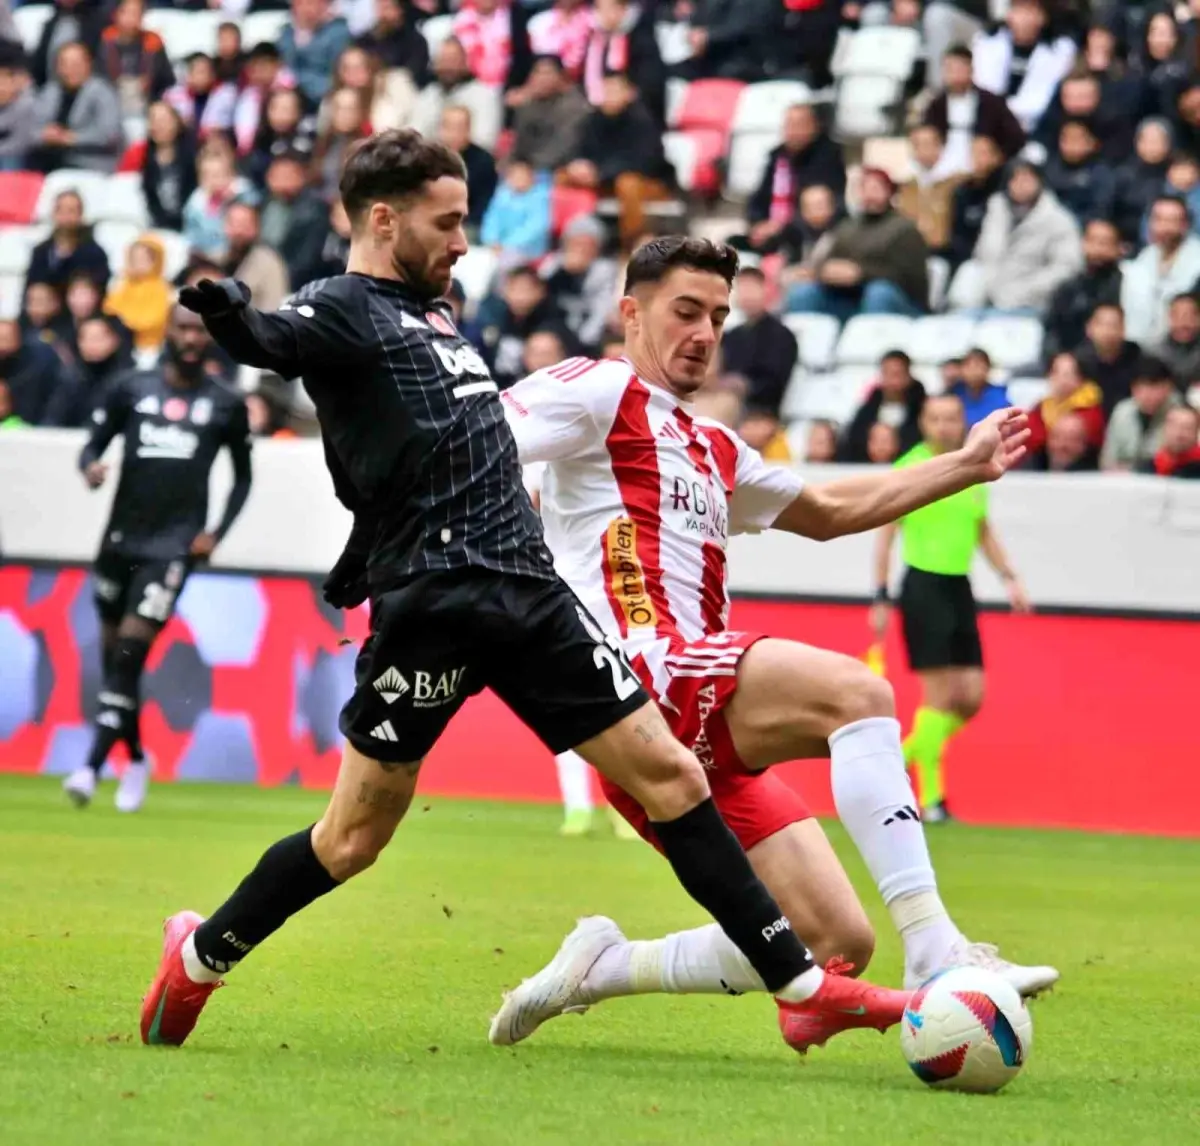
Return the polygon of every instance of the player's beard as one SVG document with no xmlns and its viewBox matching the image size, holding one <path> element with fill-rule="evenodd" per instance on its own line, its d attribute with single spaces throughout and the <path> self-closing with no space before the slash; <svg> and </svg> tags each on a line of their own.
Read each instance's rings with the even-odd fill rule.
<svg viewBox="0 0 1200 1146">
<path fill-rule="evenodd" d="M 195 358 L 185 357 L 180 349 L 168 339 L 166 346 L 166 357 L 179 379 L 186 385 L 194 385 L 204 378 L 205 372 L 205 357 L 203 353 L 197 354 Z"/>
<path fill-rule="evenodd" d="M 392 252 L 392 265 L 399 278 L 424 300 L 431 301 L 443 295 L 449 285 L 449 275 L 442 281 L 432 281 L 428 259 L 428 253 L 416 239 L 411 230 L 407 229 L 398 238 Z"/>
</svg>

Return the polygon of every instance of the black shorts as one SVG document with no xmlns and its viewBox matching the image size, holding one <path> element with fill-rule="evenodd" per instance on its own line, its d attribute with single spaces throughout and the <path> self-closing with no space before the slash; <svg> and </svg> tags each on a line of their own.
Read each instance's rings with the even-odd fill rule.
<svg viewBox="0 0 1200 1146">
<path fill-rule="evenodd" d="M 415 762 L 427 754 L 465 700 L 489 686 L 556 755 L 599 734 L 650 701 L 624 655 L 603 633 L 564 582 L 500 575 L 482 569 L 429 574 L 372 599 L 370 632 L 356 661 L 356 690 L 341 712 L 339 727 L 349 742 L 364 755 L 388 763 Z"/>
<path fill-rule="evenodd" d="M 916 671 L 953 667 L 982 667 L 983 661 L 976 605 L 968 576 L 936 574 L 909 568 L 904 575 L 899 601 L 910 668 Z"/>
<path fill-rule="evenodd" d="M 97 557 L 93 570 L 95 603 L 102 623 L 117 625 L 125 615 L 133 615 L 160 630 L 167 623 L 174 611 L 178 597 L 193 567 L 193 562 L 188 556 L 171 559 L 141 559 L 110 551 L 102 551 Z"/>
</svg>

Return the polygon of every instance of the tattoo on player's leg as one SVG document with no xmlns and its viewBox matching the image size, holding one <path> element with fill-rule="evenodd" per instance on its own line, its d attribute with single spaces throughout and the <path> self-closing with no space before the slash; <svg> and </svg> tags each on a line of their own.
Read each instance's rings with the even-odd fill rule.
<svg viewBox="0 0 1200 1146">
<path fill-rule="evenodd" d="M 408 794 L 394 791 L 363 782 L 360 787 L 356 803 L 384 811 L 398 811 L 402 813 L 407 810 L 411 798 Z"/>
<path fill-rule="evenodd" d="M 659 715 L 635 726 L 635 733 L 643 743 L 649 743 L 658 738 L 668 730 L 666 724 Z"/>
<path fill-rule="evenodd" d="M 415 778 L 419 772 L 421 766 L 421 762 L 405 762 L 375 761 L 386 773 L 393 774 L 401 770 L 411 778 Z"/>
</svg>

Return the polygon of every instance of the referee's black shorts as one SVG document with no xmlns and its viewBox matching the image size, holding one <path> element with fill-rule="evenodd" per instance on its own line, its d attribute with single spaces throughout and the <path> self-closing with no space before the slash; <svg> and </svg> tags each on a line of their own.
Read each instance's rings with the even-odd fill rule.
<svg viewBox="0 0 1200 1146">
<path fill-rule="evenodd" d="M 983 661 L 976 603 L 968 576 L 936 574 L 908 567 L 902 584 L 899 603 L 910 668 L 915 671 L 955 667 L 982 667 Z"/>
<path fill-rule="evenodd" d="M 371 599 L 371 628 L 356 663 L 356 690 L 341 712 L 339 726 L 346 739 L 365 756 L 387 763 L 415 762 L 427 754 L 465 700 L 489 686 L 556 755 L 599 734 L 650 701 L 625 656 L 612 645 L 564 582 L 502 575 L 478 568 L 426 574 Z"/>
</svg>

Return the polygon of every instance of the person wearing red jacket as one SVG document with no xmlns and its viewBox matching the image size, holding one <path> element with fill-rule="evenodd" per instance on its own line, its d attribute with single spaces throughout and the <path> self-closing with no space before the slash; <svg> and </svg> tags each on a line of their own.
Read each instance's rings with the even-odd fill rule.
<svg viewBox="0 0 1200 1146">
<path fill-rule="evenodd" d="M 1028 458 L 1034 464 L 1044 452 L 1049 431 L 1056 420 L 1068 412 L 1077 414 L 1086 426 L 1089 446 L 1098 453 L 1103 443 L 1106 421 L 1103 408 L 1103 395 L 1098 385 L 1083 378 L 1078 362 L 1073 353 L 1061 352 L 1053 358 L 1047 378 L 1049 385 L 1049 394 L 1029 412 L 1030 438 L 1028 444 Z"/>
</svg>

